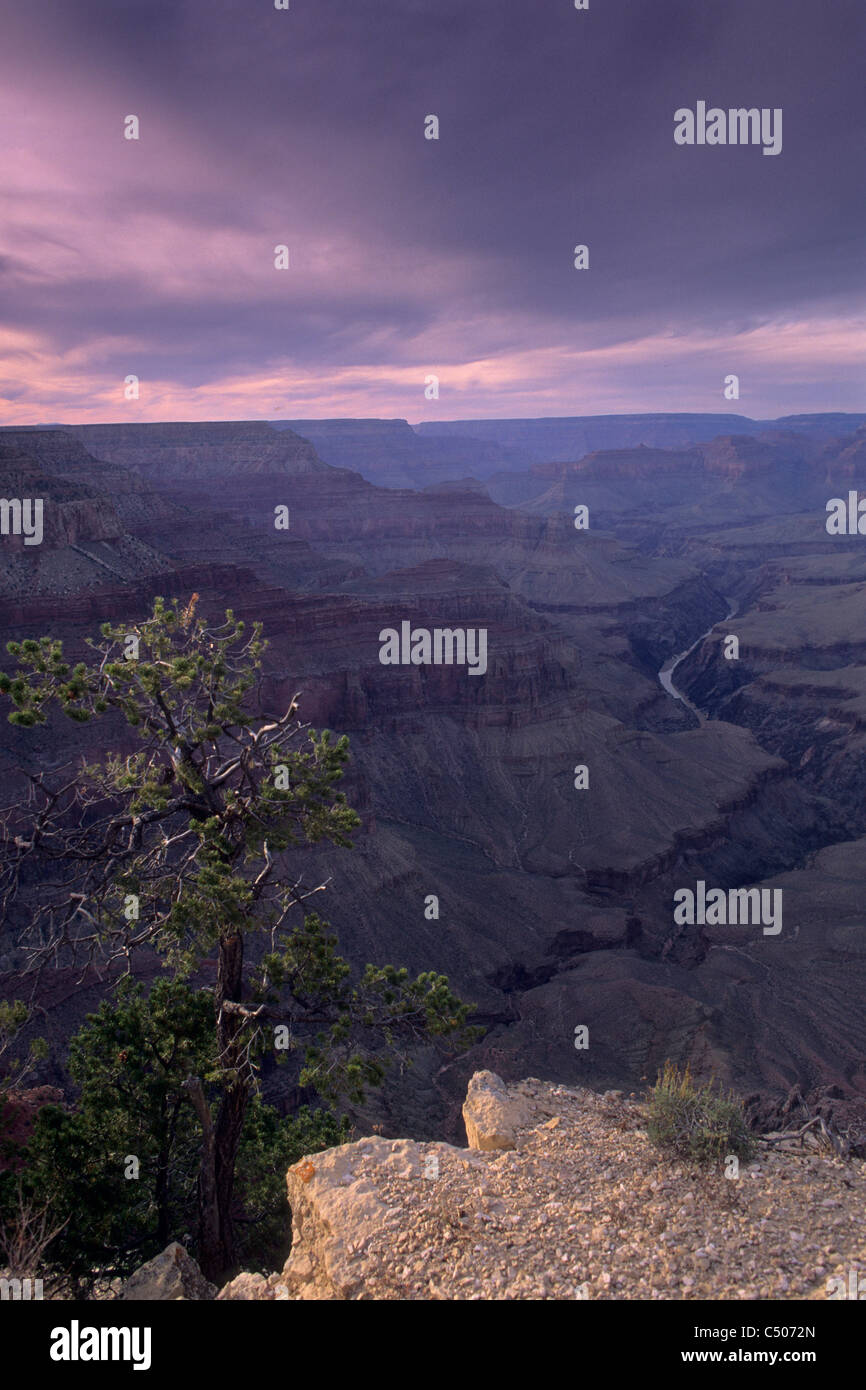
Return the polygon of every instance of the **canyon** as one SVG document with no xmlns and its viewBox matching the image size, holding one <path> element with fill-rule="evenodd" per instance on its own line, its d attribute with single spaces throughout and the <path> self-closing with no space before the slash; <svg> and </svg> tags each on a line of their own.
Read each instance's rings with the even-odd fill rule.
<svg viewBox="0 0 866 1390">
<path fill-rule="evenodd" d="M 474 1007 L 483 1036 L 465 1056 L 420 1050 L 356 1116 L 365 1127 L 432 1138 L 456 1137 L 468 1077 L 488 1067 L 510 1081 L 531 1074 L 570 1086 L 639 1088 L 670 1057 L 737 1088 L 767 1120 L 794 1084 L 866 1111 L 866 1020 L 864 1016 L 866 848 L 866 540 L 826 533 L 826 499 L 855 490 L 866 462 L 866 416 L 804 416 L 764 422 L 723 415 L 599 417 L 570 421 L 464 421 L 413 428 L 401 421 L 208 422 L 0 429 L 0 494 L 44 498 L 43 544 L 1 538 L 3 639 L 52 634 L 74 654 L 102 621 L 141 615 L 155 595 L 199 598 L 203 608 L 261 620 L 270 643 L 263 694 L 269 706 L 285 705 L 299 691 L 302 719 L 349 735 L 352 756 L 344 788 L 363 819 L 354 852 L 309 850 L 304 874 L 332 876 L 326 911 L 349 958 L 440 970 Z M 723 889 L 785 893 L 784 930 L 769 936 L 747 923 L 676 923 L 673 893 L 701 880 Z M 0 778 L 12 790 L 23 774 L 99 752 L 110 731 L 49 724 L 34 732 L 0 726 Z M 406 622 L 413 629 L 488 633 L 483 679 L 452 663 L 382 665 L 379 635 Z M 57 1048 L 101 997 L 98 980 L 46 980 L 39 1029 Z M 5 922 L 0 939 L 3 995 L 21 993 L 20 922 Z M 289 1106 L 275 1062 L 262 1075 L 268 1099 Z M 591 528 L 575 531 L 574 506 L 590 507 Z M 63 1086 L 63 1073 L 50 1061 L 39 1081 Z M 740 658 L 726 661 L 721 643 L 733 632 Z M 575 764 L 589 768 L 588 789 L 575 789 Z M 274 526 L 277 507 L 289 508 L 290 528 Z M 588 1029 L 589 1047 L 574 1048 L 576 1028 Z M 659 679 L 676 662 L 675 688 Z"/>
</svg>

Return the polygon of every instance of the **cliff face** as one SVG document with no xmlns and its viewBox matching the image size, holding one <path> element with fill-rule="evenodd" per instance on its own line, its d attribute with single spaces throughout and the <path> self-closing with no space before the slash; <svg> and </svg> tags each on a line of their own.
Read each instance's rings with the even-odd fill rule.
<svg viewBox="0 0 866 1390">
<path fill-rule="evenodd" d="M 42 542 L 53 548 L 80 539 L 109 540 L 118 538 L 123 529 L 112 497 L 99 493 L 94 476 L 81 474 L 81 455 L 88 456 L 71 441 L 68 452 L 55 437 L 47 436 L 52 448 L 39 448 L 42 436 L 0 432 L 0 488 L 4 497 L 43 499 Z M 8 548 L 23 546 L 23 538 L 10 535 L 2 539 Z"/>
<path fill-rule="evenodd" d="M 307 444 L 263 425 L 97 426 L 10 442 L 54 491 L 103 488 L 105 535 L 20 554 L 6 622 L 9 637 L 52 631 L 76 653 L 100 621 L 143 613 L 154 595 L 200 594 L 202 609 L 262 620 L 270 641 L 265 696 L 270 708 L 300 692 L 303 719 L 352 735 L 352 763 L 345 789 L 365 821 L 354 855 L 310 851 L 308 873 L 335 877 L 327 912 L 352 957 L 442 970 L 477 1008 L 489 1031 L 470 1056 L 445 1066 L 435 1054 L 420 1056 L 411 1079 L 397 1076 L 365 1115 L 422 1134 L 455 1133 L 464 1082 L 472 1069 L 491 1065 L 511 1078 L 532 1069 L 570 1083 L 635 1084 L 672 1054 L 747 1088 L 785 1089 L 796 1080 L 866 1095 L 863 995 L 866 961 L 831 934 L 822 903 L 828 880 L 822 850 L 863 838 L 859 663 L 864 572 L 856 538 L 835 548 L 823 528 L 823 511 L 771 511 L 787 469 L 827 476 L 826 440 L 722 440 L 684 452 L 636 448 L 521 477 L 531 487 L 562 486 L 560 501 L 529 509 L 501 505 L 475 486 L 383 490 L 351 470 L 318 463 Z M 720 887 L 771 884 L 800 873 L 782 939 L 674 926 L 673 893 L 701 878 Z M 406 621 L 414 628 L 484 628 L 489 658 L 483 678 L 457 666 L 383 665 L 380 632 Z M 107 728 L 6 731 L 0 753 L 2 775 L 112 746 Z M 733 594 L 741 605 L 734 629 L 721 625 L 678 669 L 677 678 L 696 704 L 715 716 L 702 724 L 659 686 L 657 669 L 726 615 Z M 593 498 L 601 499 L 586 533 L 574 529 L 570 503 Z M 720 635 L 732 629 L 742 638 L 739 665 L 720 657 Z M 57 1002 L 60 1032 L 81 1022 L 74 998 Z M 592 1041 L 585 1055 L 573 1047 L 575 1025 L 587 1024 Z M 858 444 L 844 439 L 831 446 L 834 461 Z M 288 530 L 273 525 L 279 506 L 289 510 Z M 430 894 L 438 898 L 439 918 L 424 915 Z M 575 786 L 576 768 L 586 766 L 589 788 Z M 852 851 L 851 903 L 860 890 Z M 808 673 L 833 670 L 831 688 Z M 3 964 L 18 963 L 7 940 Z"/>
<path fill-rule="evenodd" d="M 792 431 L 769 431 L 759 435 L 727 434 L 691 448 L 678 449 L 639 447 L 591 452 L 562 461 L 535 464 L 528 470 L 494 475 L 485 483 L 491 498 L 501 503 L 544 515 L 571 510 L 579 503 L 588 506 L 598 525 L 643 538 L 663 529 L 692 534 L 698 527 L 698 512 L 725 525 L 751 523 L 760 518 L 800 513 L 810 509 L 824 519 L 826 502 L 836 488 L 847 488 L 857 464 L 859 435 L 827 444 L 823 438 Z"/>
<path fill-rule="evenodd" d="M 97 462 L 73 439 L 57 431 L 0 431 L 0 496 L 41 501 L 41 535 L 38 543 L 29 543 L 25 535 L 11 533 L 0 538 L 4 564 L 0 568 L 0 595 L 8 599 L 31 597 L 38 594 L 66 595 L 106 584 L 111 578 L 127 580 L 166 568 L 166 562 L 130 530 L 146 519 L 166 518 L 172 508 L 149 491 L 138 476 Z"/>
<path fill-rule="evenodd" d="M 294 474 L 325 471 L 326 466 L 308 441 L 287 430 L 276 433 L 264 422 L 181 422 L 164 424 L 125 424 L 64 427 L 99 459 L 139 470 L 146 478 L 180 482 L 184 479 L 262 474 Z"/>
<path fill-rule="evenodd" d="M 866 835 L 866 813 L 861 791 L 866 770 L 866 639 L 861 627 L 866 595 L 866 557 L 855 539 L 852 546 L 823 555 L 812 553 L 771 560 L 758 571 L 749 608 L 727 626 L 740 643 L 737 660 L 725 659 L 721 630 L 697 646 L 678 669 L 677 678 L 691 699 L 717 717 L 752 729 L 764 746 L 797 770 L 798 783 L 826 799 L 825 818 L 836 839 L 847 840 Z"/>
<path fill-rule="evenodd" d="M 846 435 L 866 423 L 866 415 L 836 414 L 789 416 L 773 421 L 760 421 L 732 413 L 706 414 L 655 413 L 648 415 L 627 415 L 548 418 L 425 422 L 415 426 L 417 433 L 424 439 L 456 435 L 470 435 L 479 440 L 495 442 L 504 448 L 520 450 L 527 462 L 536 463 L 578 459 L 594 451 L 622 450 L 643 446 L 666 449 L 684 449 L 729 433 L 757 435 L 769 431 L 792 431 L 821 438 Z"/>
<path fill-rule="evenodd" d="M 13 531 L 3 538 L 4 551 L 25 553 L 43 545 L 49 550 L 58 549 L 83 540 L 115 541 L 123 534 L 123 526 L 112 500 L 76 482 L 47 475 L 36 465 L 24 460 L 0 460 L 0 486 L 4 497 L 37 500 L 42 502 L 40 539 L 37 543 L 31 526 L 32 539 L 29 543 L 23 528 L 17 536 Z"/>
<path fill-rule="evenodd" d="M 471 476 L 482 478 L 506 468 L 520 465 L 526 461 L 522 450 L 504 448 L 494 442 L 463 436 L 419 435 L 405 420 L 342 419 L 338 420 L 297 420 L 273 423 L 274 428 L 282 431 L 288 427 L 312 442 L 322 458 L 333 466 L 360 472 L 367 479 L 383 487 L 408 487 L 418 489 L 444 481 Z"/>
</svg>

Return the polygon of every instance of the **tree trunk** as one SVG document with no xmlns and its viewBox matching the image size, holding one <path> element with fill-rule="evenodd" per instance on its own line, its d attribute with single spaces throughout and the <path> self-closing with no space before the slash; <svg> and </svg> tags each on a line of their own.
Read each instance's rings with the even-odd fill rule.
<svg viewBox="0 0 866 1390">
<path fill-rule="evenodd" d="M 234 1074 L 223 1089 L 211 1139 L 211 1153 L 208 1159 L 212 1172 L 213 1183 L 200 1183 L 201 1223 L 201 1267 L 207 1278 L 219 1282 L 234 1272 L 236 1257 L 232 1213 L 234 1182 L 238 1151 L 251 1090 L 251 1078 L 244 1054 L 242 1035 L 246 1025 L 243 1017 L 222 1010 L 224 1001 L 241 1003 L 243 964 L 243 938 L 240 932 L 220 939 L 215 997 L 219 1067 Z"/>
<path fill-rule="evenodd" d="M 184 1082 L 202 1128 L 202 1143 L 198 1187 L 199 1221 L 199 1246 L 200 1264 L 207 1277 L 212 1278 L 219 1274 L 220 1248 L 220 1235 L 216 1194 L 214 1151 L 214 1131 L 209 1108 L 201 1081 L 197 1078 L 191 1078 Z"/>
<path fill-rule="evenodd" d="M 170 1234 L 169 1189 L 168 1175 L 169 1165 L 169 1155 L 167 1146 L 162 1146 L 157 1157 L 157 1166 L 155 1192 L 155 1200 L 157 1211 L 157 1238 L 160 1249 L 164 1249 L 169 1242 Z"/>
</svg>

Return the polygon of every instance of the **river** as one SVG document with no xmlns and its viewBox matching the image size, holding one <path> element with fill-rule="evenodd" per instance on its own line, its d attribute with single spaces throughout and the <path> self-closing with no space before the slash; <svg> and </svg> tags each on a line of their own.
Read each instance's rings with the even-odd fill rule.
<svg viewBox="0 0 866 1390">
<path fill-rule="evenodd" d="M 663 688 L 670 696 L 684 704 L 698 719 L 701 724 L 706 722 L 705 716 L 674 683 L 673 676 L 677 667 L 722 622 L 727 622 L 737 613 L 739 605 L 735 600 L 728 598 L 727 602 L 732 606 L 725 619 L 716 621 L 685 650 L 670 658 L 658 672 L 658 678 Z"/>
</svg>

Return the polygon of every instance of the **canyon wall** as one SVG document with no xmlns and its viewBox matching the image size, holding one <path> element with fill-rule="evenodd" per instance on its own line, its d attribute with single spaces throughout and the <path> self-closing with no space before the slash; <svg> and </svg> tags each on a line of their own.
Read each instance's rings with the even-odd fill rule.
<svg viewBox="0 0 866 1390">
<path fill-rule="evenodd" d="M 9 480 L 38 482 L 55 513 L 43 547 L 9 546 L 5 556 L 17 576 L 3 616 L 7 637 L 52 632 L 76 652 L 100 621 L 144 614 L 154 595 L 199 596 L 203 609 L 263 620 L 270 643 L 264 697 L 276 709 L 299 691 L 303 718 L 351 736 L 352 760 L 345 790 L 365 822 L 353 853 L 310 850 L 304 873 L 333 876 L 326 912 L 353 961 L 386 960 L 445 971 L 487 1030 L 469 1056 L 448 1060 L 430 1048 L 364 1110 L 364 1121 L 435 1136 L 456 1131 L 461 1093 L 471 1070 L 490 1065 L 510 1079 L 530 1071 L 576 1084 L 639 1086 L 670 1055 L 744 1089 L 780 1093 L 793 1083 L 837 1085 L 845 1096 L 866 1094 L 862 953 L 857 946 L 862 819 L 863 571 L 859 538 L 828 538 L 822 498 L 857 469 L 862 435 L 726 436 L 682 450 L 636 445 L 555 470 L 545 465 L 513 473 L 528 499 L 518 507 L 458 479 L 421 490 L 378 487 L 353 469 L 330 467 L 303 438 L 262 425 L 188 424 L 0 432 Z M 723 887 L 784 884 L 790 905 L 780 939 L 753 928 L 677 927 L 672 915 L 673 892 L 700 879 Z M 412 627 L 485 629 L 489 663 L 482 679 L 457 666 L 382 665 L 380 633 L 408 621 Z M 108 729 L 19 731 L 3 725 L 0 766 L 3 776 L 107 747 Z M 658 668 L 727 614 L 736 596 L 739 664 L 720 656 L 723 623 L 678 667 L 677 680 L 706 716 L 700 721 L 659 686 Z M 55 1001 L 58 1039 L 93 1005 L 95 986 Z M 826 911 L 831 851 L 842 857 L 844 885 Z M 589 531 L 575 530 L 571 511 L 596 488 Z M 85 529 L 63 520 L 63 508 L 94 498 Z M 21 967 L 14 934 L 4 934 L 0 962 L 9 973 Z M 279 1069 L 266 1067 L 266 1093 L 281 1102 Z M 574 1048 L 576 1026 L 589 1028 L 590 1048 Z M 577 767 L 589 768 L 589 789 L 575 788 Z M 438 919 L 424 916 L 428 895 L 439 898 Z M 288 507 L 288 529 L 274 526 L 278 507 Z"/>
</svg>

